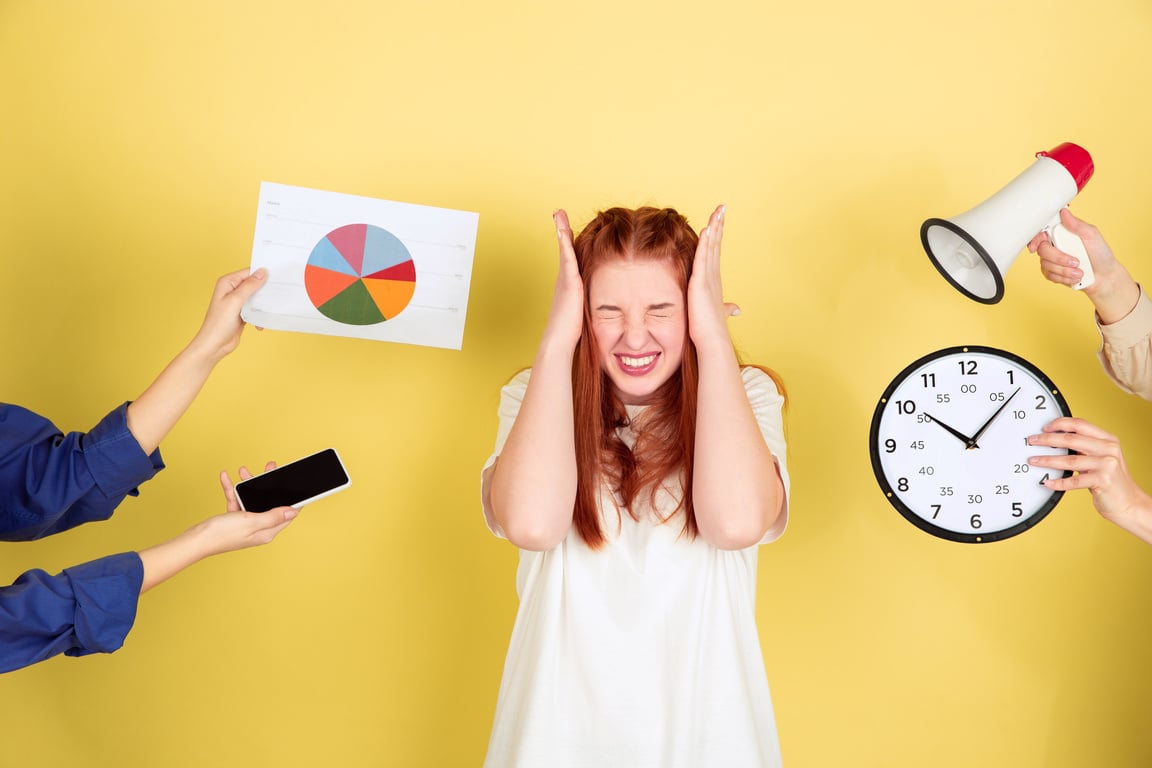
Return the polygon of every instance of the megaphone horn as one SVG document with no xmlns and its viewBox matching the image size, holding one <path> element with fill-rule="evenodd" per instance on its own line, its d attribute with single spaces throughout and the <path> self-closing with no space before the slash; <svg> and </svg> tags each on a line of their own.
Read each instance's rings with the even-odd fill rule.
<svg viewBox="0 0 1152 768">
<path fill-rule="evenodd" d="M 1004 273 L 1036 233 L 1047 230 L 1058 248 L 1078 257 L 1085 276 L 1078 288 L 1091 284 L 1090 262 L 1079 239 L 1059 224 L 1059 213 L 1076 195 L 1093 175 L 1094 167 L 1090 154 L 1078 145 L 1065 142 L 1046 152 L 1039 152 L 1034 162 L 1018 176 L 987 200 L 966 212 L 948 219 L 929 218 L 921 226 L 921 241 L 930 259 L 940 273 L 963 294 L 981 303 L 995 304 L 1004 297 Z"/>
</svg>

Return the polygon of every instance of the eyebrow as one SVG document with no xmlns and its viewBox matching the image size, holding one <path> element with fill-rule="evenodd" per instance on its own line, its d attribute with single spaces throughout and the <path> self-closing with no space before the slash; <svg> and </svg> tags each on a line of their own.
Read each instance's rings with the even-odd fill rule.
<svg viewBox="0 0 1152 768">
<path fill-rule="evenodd" d="M 662 303 L 650 305 L 646 308 L 648 311 L 655 310 L 661 310 L 673 308 L 677 305 L 671 301 Z M 597 311 L 603 310 L 610 311 L 621 311 L 620 306 L 603 304 L 596 307 Z"/>
</svg>

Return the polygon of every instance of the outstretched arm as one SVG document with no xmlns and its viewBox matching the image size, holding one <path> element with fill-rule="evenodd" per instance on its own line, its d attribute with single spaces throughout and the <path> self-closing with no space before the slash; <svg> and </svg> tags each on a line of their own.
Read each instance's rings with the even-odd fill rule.
<svg viewBox="0 0 1152 768">
<path fill-rule="evenodd" d="M 62 574 L 52 575 L 39 569 L 26 572 L 9 587 L 0 587 L 0 674 L 60 655 L 80 656 L 96 653 L 112 653 L 121 647 L 135 621 L 139 594 L 207 556 L 269 542 L 297 515 L 293 508 L 280 508 L 264 513 L 240 513 L 228 475 L 221 474 L 228 511 L 207 520 L 168 542 L 137 552 L 125 552 L 66 569 Z M 241 468 L 241 478 L 252 476 Z"/>
<path fill-rule="evenodd" d="M 689 331 L 699 359 L 699 378 L 693 488 L 693 503 L 701 537 L 720 549 L 741 549 L 758 543 L 777 521 L 783 509 L 784 495 L 783 483 L 772 454 L 764 440 L 748 400 L 737 358 L 727 328 L 727 318 L 739 309 L 723 301 L 719 261 L 725 211 L 723 205 L 715 210 L 701 235 L 688 287 Z"/>
<path fill-rule="evenodd" d="M 146 454 L 151 454 L 188 408 L 199 393 L 216 364 L 238 346 L 244 324 L 239 315 L 244 302 L 264 284 L 266 273 L 262 269 L 250 275 L 248 270 L 241 270 L 224 276 L 217 281 L 204 322 L 190 344 L 177 355 L 158 377 L 127 409 L 128 428 Z"/>
<path fill-rule="evenodd" d="M 1094 505 L 1102 516 L 1148 543 L 1152 543 L 1152 499 L 1134 481 L 1129 471 L 1118 438 L 1081 418 L 1063 417 L 1045 426 L 1043 434 L 1030 437 L 1028 444 L 1071 449 L 1076 454 L 1034 456 L 1029 460 L 1032 465 L 1064 471 L 1071 470 L 1078 474 L 1044 481 L 1045 486 L 1054 490 L 1064 491 L 1088 488 Z"/>
<path fill-rule="evenodd" d="M 497 461 L 485 479 L 490 485 L 490 501 L 494 520 L 509 541 L 524 550 L 548 550 L 560 543 L 571 527 L 577 485 L 572 384 L 572 370 L 575 348 L 583 328 L 584 288 L 577 265 L 567 213 L 560 209 L 554 215 L 559 247 L 559 268 L 550 315 L 534 361 L 530 379 L 517 417 Z"/>
<path fill-rule="evenodd" d="M 234 486 L 226 472 L 221 472 L 220 479 L 226 501 L 226 512 L 204 520 L 173 539 L 143 550 L 139 553 L 143 566 L 144 575 L 140 593 L 146 591 L 199 561 L 213 555 L 269 543 L 297 516 L 298 510 L 291 507 L 282 507 L 260 513 L 242 511 L 235 495 Z M 253 475 L 243 466 L 239 472 L 241 479 L 248 479 Z M 274 468 L 275 464 L 270 462 L 265 470 Z"/>
</svg>

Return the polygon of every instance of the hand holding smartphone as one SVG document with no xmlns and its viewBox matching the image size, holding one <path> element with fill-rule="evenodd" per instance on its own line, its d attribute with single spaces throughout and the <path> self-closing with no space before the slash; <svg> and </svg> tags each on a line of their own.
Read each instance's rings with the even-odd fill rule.
<svg viewBox="0 0 1152 768">
<path fill-rule="evenodd" d="M 335 449 L 329 448 L 270 470 L 260 475 L 235 483 L 235 494 L 243 510 L 254 512 L 262 512 L 281 506 L 299 507 L 348 487 L 352 481 Z"/>
</svg>

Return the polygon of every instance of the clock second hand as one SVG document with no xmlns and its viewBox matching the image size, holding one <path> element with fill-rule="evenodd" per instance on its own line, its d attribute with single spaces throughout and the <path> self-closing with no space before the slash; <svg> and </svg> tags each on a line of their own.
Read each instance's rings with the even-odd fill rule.
<svg viewBox="0 0 1152 768">
<path fill-rule="evenodd" d="M 932 422 L 938 424 L 947 431 L 965 444 L 966 448 L 971 448 L 974 443 L 974 438 L 970 438 L 952 427 L 925 412 L 925 414 Z"/>
</svg>

